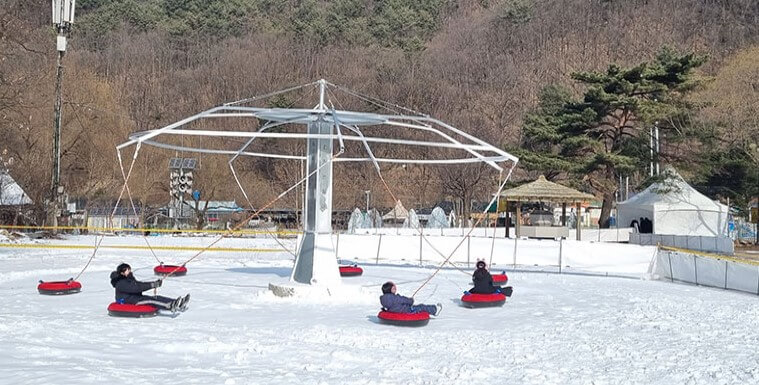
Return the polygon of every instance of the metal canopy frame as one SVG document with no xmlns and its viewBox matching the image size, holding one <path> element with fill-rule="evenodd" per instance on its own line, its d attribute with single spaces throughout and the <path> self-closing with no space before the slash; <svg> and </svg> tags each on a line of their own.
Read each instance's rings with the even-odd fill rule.
<svg viewBox="0 0 759 385">
<path fill-rule="evenodd" d="M 306 182 L 304 213 L 304 234 L 298 249 L 291 280 L 302 283 L 329 285 L 339 283 L 340 278 L 336 268 L 336 257 L 331 235 L 332 162 L 358 162 L 371 161 L 382 179 L 379 163 L 446 164 L 486 163 L 501 173 L 505 170 L 499 163 L 512 162 L 505 179 L 499 181 L 498 191 L 488 206 L 492 205 L 514 170 L 518 158 L 478 138 L 441 121 L 407 108 L 354 92 L 321 79 L 317 81 L 256 97 L 244 99 L 212 108 L 158 129 L 131 134 L 128 141 L 117 146 L 117 154 L 124 181 L 119 201 L 125 190 L 129 195 L 128 180 L 142 144 L 171 150 L 230 156 L 229 166 L 238 185 L 249 205 L 253 207 L 238 177 L 233 164 L 241 155 L 277 159 L 306 160 L 308 175 L 280 194 L 277 200 L 302 183 Z M 464 151 L 472 156 L 450 159 L 413 159 L 377 158 L 369 144 L 378 144 L 416 146 L 423 149 L 444 148 Z M 319 88 L 319 102 L 314 108 L 275 108 L 253 107 L 242 105 L 309 87 Z M 172 144 L 158 140 L 163 135 L 196 136 L 218 138 L 242 138 L 248 140 L 237 150 L 204 148 Z M 257 119 L 266 122 L 254 132 L 250 131 L 186 129 L 182 127 L 198 120 L 217 118 Z M 246 151 L 256 138 L 267 138 L 285 140 L 307 140 L 307 155 Z M 400 114 L 379 114 L 335 109 L 330 96 L 330 90 L 337 90 L 392 112 L 405 111 Z M 361 128 L 380 126 L 396 127 L 433 134 L 438 140 L 412 140 L 364 135 Z M 346 141 L 362 142 L 367 157 L 342 158 Z M 272 132 L 271 129 L 287 124 L 305 125 L 308 129 L 303 133 Z M 121 150 L 135 145 L 131 164 L 125 173 Z M 339 150 L 333 153 L 336 140 Z"/>
<path fill-rule="evenodd" d="M 256 138 L 286 139 L 331 139 L 340 141 L 342 147 L 344 141 L 357 141 L 362 143 L 368 154 L 371 154 L 370 144 L 408 145 L 423 148 L 439 148 L 463 150 L 469 153 L 470 157 L 438 159 L 399 159 L 377 158 L 372 155 L 362 158 L 337 158 L 335 162 L 359 162 L 425 164 L 459 164 L 484 162 L 499 171 L 504 171 L 498 163 L 509 161 L 517 162 L 518 158 L 484 141 L 441 121 L 425 115 L 393 115 L 341 110 L 328 107 L 324 99 L 330 88 L 344 91 L 344 89 L 324 80 L 315 82 L 266 95 L 262 97 L 246 99 L 212 108 L 161 128 L 131 134 L 128 141 L 116 147 L 118 151 L 132 145 L 147 145 L 172 150 L 232 156 L 235 160 L 239 155 L 279 159 L 305 160 L 308 156 L 297 154 L 284 154 L 269 152 L 251 152 L 246 150 Z M 271 108 L 240 106 L 236 104 L 260 100 L 286 92 L 290 92 L 308 86 L 318 86 L 320 90 L 320 103 L 313 109 L 297 108 Z M 164 135 L 240 138 L 249 140 L 238 150 L 204 148 L 178 145 L 159 141 L 157 137 Z M 216 118 L 260 119 L 268 122 L 255 132 L 245 131 L 184 129 L 184 126 L 196 121 Z M 361 131 L 361 127 L 383 125 L 402 128 L 435 134 L 441 141 L 421 140 L 411 140 L 370 136 L 365 136 Z M 320 120 L 332 124 L 336 129 L 337 135 L 329 134 L 266 132 L 272 129 L 287 124 L 305 125 Z M 348 91 L 348 95 L 361 96 L 356 93 Z M 341 128 L 347 129 L 345 133 L 341 132 Z"/>
</svg>

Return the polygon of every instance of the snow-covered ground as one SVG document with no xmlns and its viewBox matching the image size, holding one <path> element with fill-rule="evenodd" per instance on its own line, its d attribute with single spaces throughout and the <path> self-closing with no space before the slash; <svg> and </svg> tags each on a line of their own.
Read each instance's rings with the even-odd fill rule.
<svg viewBox="0 0 759 385">
<path fill-rule="evenodd" d="M 364 276 L 344 279 L 347 294 L 329 298 L 277 298 L 265 289 L 269 282 L 284 282 L 290 274 L 291 256 L 286 253 L 207 252 L 188 265 L 188 276 L 168 279 L 158 293 L 170 296 L 193 293 L 189 310 L 172 319 L 169 315 L 146 319 L 121 319 L 107 316 L 106 307 L 114 298 L 107 276 L 122 260 L 132 264 L 139 279 L 153 280 L 152 268 L 157 262 L 148 250 L 101 249 L 81 279 L 82 293 L 66 296 L 41 296 L 36 291 L 37 280 L 63 280 L 78 274 L 92 250 L 0 248 L 0 384 L 145 384 L 166 383 L 233 384 L 425 384 L 759 384 L 759 297 L 750 294 L 649 280 L 507 270 L 515 294 L 502 308 L 470 309 L 459 307 L 458 300 L 470 277 L 455 269 L 442 270 L 415 298 L 420 302 L 444 304 L 442 314 L 423 328 L 407 329 L 377 323 L 379 287 L 385 280 L 397 281 L 400 293 L 410 295 L 435 269 L 431 267 L 366 264 Z M 271 239 L 223 240 L 219 246 L 278 247 Z M 181 263 L 195 253 L 191 251 L 156 251 L 164 263 Z M 114 244 L 145 245 L 141 236 L 107 239 Z M 94 238 L 83 236 L 49 243 L 94 245 Z M 151 244 L 173 244 L 172 237 L 150 238 Z M 210 238 L 190 241 L 208 245 Z"/>
</svg>

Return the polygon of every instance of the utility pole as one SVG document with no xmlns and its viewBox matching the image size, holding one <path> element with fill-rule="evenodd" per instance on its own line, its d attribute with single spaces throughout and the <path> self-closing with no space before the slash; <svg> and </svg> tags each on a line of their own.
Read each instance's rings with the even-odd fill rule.
<svg viewBox="0 0 759 385">
<path fill-rule="evenodd" d="M 57 60 L 56 83 L 55 88 L 56 98 L 54 104 L 53 158 L 50 200 L 52 207 L 47 207 L 48 221 L 48 225 L 57 226 L 58 217 L 61 204 L 60 199 L 62 194 L 62 190 L 60 184 L 60 165 L 61 151 L 60 146 L 62 114 L 62 106 L 63 58 L 66 50 L 67 40 L 67 36 L 74 22 L 75 0 L 52 0 L 52 21 L 58 32 L 56 45 L 57 47 Z"/>
</svg>

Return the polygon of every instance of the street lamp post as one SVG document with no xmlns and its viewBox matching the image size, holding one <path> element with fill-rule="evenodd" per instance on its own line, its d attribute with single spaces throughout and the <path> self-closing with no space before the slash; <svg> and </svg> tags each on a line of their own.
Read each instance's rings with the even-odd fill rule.
<svg viewBox="0 0 759 385">
<path fill-rule="evenodd" d="M 61 153 L 60 146 L 62 111 L 62 92 L 63 66 L 62 61 L 66 50 L 67 40 L 67 36 L 74 22 L 75 0 L 52 0 L 52 21 L 58 33 L 56 45 L 58 54 L 55 91 L 56 95 L 54 106 L 53 156 L 52 177 L 50 200 L 53 206 L 48 208 L 49 223 L 53 226 L 57 226 L 58 212 L 60 204 L 59 200 L 62 192 L 60 186 L 60 163 Z"/>
</svg>

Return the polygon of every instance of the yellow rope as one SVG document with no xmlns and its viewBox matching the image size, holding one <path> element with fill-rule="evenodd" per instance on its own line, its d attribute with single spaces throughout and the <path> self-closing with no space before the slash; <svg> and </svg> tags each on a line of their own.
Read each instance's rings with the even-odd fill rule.
<svg viewBox="0 0 759 385">
<path fill-rule="evenodd" d="M 214 230 L 210 229 L 206 230 L 180 229 L 137 228 L 96 227 L 86 226 L 33 226 L 11 225 L 0 225 L 0 229 L 20 229 L 43 230 L 82 230 L 108 232 L 115 232 L 119 231 L 126 232 L 140 232 L 169 233 L 227 233 L 231 232 L 237 234 L 266 234 L 289 235 L 296 235 L 301 233 L 297 231 L 281 230 L 276 232 L 257 230 L 247 230 L 243 229 L 230 231 L 231 230 Z"/>
<path fill-rule="evenodd" d="M 33 249 L 95 249 L 95 246 L 87 245 L 44 244 L 16 244 L 0 243 L 0 248 Z M 214 247 L 207 250 L 217 252 L 284 252 L 284 249 L 264 248 L 246 248 L 224 247 Z M 152 250 L 179 251 L 198 251 L 207 249 L 204 247 L 182 246 L 152 246 Z M 150 246 L 128 245 L 100 245 L 99 248 L 114 249 L 143 250 L 149 250 Z"/>
</svg>

